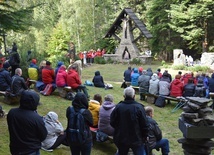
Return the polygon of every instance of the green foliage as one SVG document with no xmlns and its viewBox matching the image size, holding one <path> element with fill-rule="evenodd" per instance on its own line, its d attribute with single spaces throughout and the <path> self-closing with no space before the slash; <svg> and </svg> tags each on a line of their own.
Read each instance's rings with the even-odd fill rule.
<svg viewBox="0 0 214 155">
<path fill-rule="evenodd" d="M 130 64 L 133 64 L 138 65 L 142 64 L 141 60 L 138 58 L 133 58 L 130 62 Z"/>
<path fill-rule="evenodd" d="M 95 57 L 94 59 L 94 63 L 99 64 L 106 64 L 106 60 L 102 57 Z"/>
<path fill-rule="evenodd" d="M 161 63 L 161 64 L 163 67 L 166 63 L 166 61 L 162 60 Z"/>
<path fill-rule="evenodd" d="M 172 69 L 177 70 L 185 70 L 186 66 L 184 65 L 174 65 L 173 64 Z"/>
<path fill-rule="evenodd" d="M 60 60 L 66 62 L 64 61 L 68 61 L 69 58 L 67 56 L 68 52 L 67 54 L 68 48 L 69 36 L 68 32 L 64 31 L 61 24 L 58 24 L 56 28 L 53 29 L 53 32 L 50 39 L 47 44 L 46 52 L 48 55 L 48 60 L 54 63 L 55 63 Z"/>
<path fill-rule="evenodd" d="M 212 42 L 213 40 L 213 31 L 209 31 L 209 30 L 212 26 L 213 29 L 213 24 L 212 24 L 214 19 L 213 17 L 214 13 L 212 8 L 214 7 L 214 3 L 213 0 L 200 0 L 196 2 L 192 2 L 191 0 L 186 0 L 188 1 L 177 1 L 177 3 L 171 4 L 170 8 L 167 12 L 169 13 L 171 18 L 171 22 L 169 24 L 170 27 L 175 31 L 180 34 L 181 37 L 186 41 L 189 48 L 192 49 L 200 49 L 200 51 L 202 47 L 202 43 L 206 40 L 208 40 L 208 42 Z M 208 31 L 212 34 L 207 35 Z"/>
<path fill-rule="evenodd" d="M 106 61 L 106 63 L 110 64 L 115 63 L 113 62 L 115 61 L 110 58 L 109 57 Z"/>
</svg>

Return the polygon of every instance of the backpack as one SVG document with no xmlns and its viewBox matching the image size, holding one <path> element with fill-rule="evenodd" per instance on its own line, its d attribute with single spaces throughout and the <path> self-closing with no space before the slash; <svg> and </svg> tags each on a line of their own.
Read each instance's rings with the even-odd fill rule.
<svg viewBox="0 0 214 155">
<path fill-rule="evenodd" d="M 158 96 L 158 97 L 155 102 L 155 106 L 161 107 L 165 107 L 166 102 L 165 101 L 165 97 L 163 96 Z"/>
<path fill-rule="evenodd" d="M 47 96 L 51 95 L 52 91 L 53 93 L 53 88 L 52 84 L 47 84 L 44 90 L 39 92 L 41 93 L 41 94 L 45 96 Z"/>
<path fill-rule="evenodd" d="M 197 97 L 205 97 L 205 96 L 204 92 L 205 88 L 204 86 L 200 87 L 196 86 L 195 89 L 195 94 L 192 96 Z"/>
<path fill-rule="evenodd" d="M 66 99 L 73 101 L 74 98 L 76 94 L 75 92 L 68 92 L 66 95 Z"/>
<path fill-rule="evenodd" d="M 87 80 L 85 82 L 86 87 L 87 86 L 93 86 L 93 83 L 91 81 Z"/>
<path fill-rule="evenodd" d="M 66 131 L 68 143 L 71 145 L 74 145 L 79 146 L 85 143 L 87 139 L 88 135 L 88 131 L 86 129 L 85 120 L 82 114 L 85 110 L 86 109 L 80 109 L 80 110 L 76 112 L 73 107 L 70 107 L 70 113 L 69 117 L 68 126 Z"/>
</svg>

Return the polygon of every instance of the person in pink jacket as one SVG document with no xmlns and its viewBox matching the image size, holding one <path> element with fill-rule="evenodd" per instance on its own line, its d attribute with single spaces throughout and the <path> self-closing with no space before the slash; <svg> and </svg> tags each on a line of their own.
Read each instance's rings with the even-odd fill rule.
<svg viewBox="0 0 214 155">
<path fill-rule="evenodd" d="M 67 66 L 63 65 L 59 68 L 56 79 L 56 83 L 57 87 L 63 87 L 67 85 L 66 82 L 67 72 L 66 71 L 66 67 Z"/>
</svg>

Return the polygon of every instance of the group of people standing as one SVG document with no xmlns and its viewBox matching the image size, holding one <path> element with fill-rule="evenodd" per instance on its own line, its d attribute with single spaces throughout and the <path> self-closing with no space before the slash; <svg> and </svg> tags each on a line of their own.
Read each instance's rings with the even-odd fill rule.
<svg viewBox="0 0 214 155">
<path fill-rule="evenodd" d="M 80 51 L 78 55 L 80 59 L 82 62 L 82 64 L 86 65 L 89 64 L 94 63 L 94 58 L 97 57 L 103 57 L 103 56 L 106 52 L 106 50 L 104 49 L 101 50 L 99 47 L 97 50 L 90 49 L 89 51 L 83 51 L 85 52 Z"/>
</svg>

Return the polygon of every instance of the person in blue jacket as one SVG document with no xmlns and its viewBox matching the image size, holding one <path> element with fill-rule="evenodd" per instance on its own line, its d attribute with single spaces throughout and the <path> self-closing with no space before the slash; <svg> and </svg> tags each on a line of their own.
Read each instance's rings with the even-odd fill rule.
<svg viewBox="0 0 214 155">
<path fill-rule="evenodd" d="M 136 69 L 135 67 L 131 76 L 131 85 L 134 86 L 138 86 L 138 81 L 139 75 L 137 67 Z"/>
</svg>

